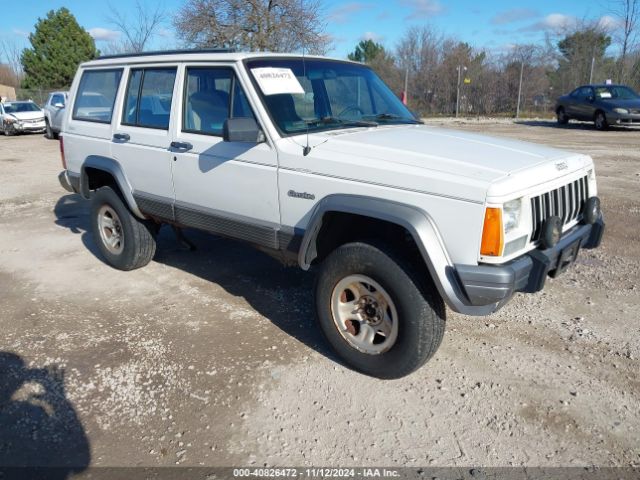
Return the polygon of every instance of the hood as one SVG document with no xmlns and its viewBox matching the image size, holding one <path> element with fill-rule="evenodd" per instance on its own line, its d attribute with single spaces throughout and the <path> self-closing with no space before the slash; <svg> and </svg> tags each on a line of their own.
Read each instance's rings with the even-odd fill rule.
<svg viewBox="0 0 640 480">
<path fill-rule="evenodd" d="M 42 119 L 44 116 L 44 112 L 41 110 L 38 111 L 24 112 L 7 113 L 7 115 L 9 115 L 19 120 L 27 120 Z"/>
<path fill-rule="evenodd" d="M 493 196 L 500 196 L 555 179 L 584 167 L 590 161 L 589 157 L 535 144 L 424 125 L 403 125 L 333 131 L 311 135 L 310 144 L 315 147 L 307 158 L 315 157 L 312 170 L 321 174 L 357 180 L 362 179 L 373 183 L 446 196 L 484 202 L 488 193 Z M 297 145 L 305 141 L 303 136 L 288 139 Z"/>
</svg>

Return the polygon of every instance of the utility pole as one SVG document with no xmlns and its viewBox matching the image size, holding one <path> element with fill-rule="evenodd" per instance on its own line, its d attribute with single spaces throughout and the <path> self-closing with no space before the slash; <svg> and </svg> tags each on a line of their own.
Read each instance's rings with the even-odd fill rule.
<svg viewBox="0 0 640 480">
<path fill-rule="evenodd" d="M 592 84 L 593 74 L 594 70 L 595 58 L 595 49 L 596 49 L 595 45 L 594 45 L 592 53 L 592 58 L 591 67 L 590 71 L 589 84 Z"/>
<path fill-rule="evenodd" d="M 523 77 L 524 61 L 525 60 L 521 60 L 521 65 L 519 81 L 518 96 L 517 103 L 516 118 L 519 118 L 520 110 L 521 94 Z"/>
<path fill-rule="evenodd" d="M 408 105 L 408 81 L 409 73 L 409 69 L 407 66 L 405 74 L 404 89 L 404 104 L 407 105 Z"/>
<path fill-rule="evenodd" d="M 464 68 L 465 72 L 468 68 L 466 66 L 458 65 L 457 70 L 457 83 L 456 102 L 456 106 L 455 117 L 458 118 L 459 114 L 459 109 L 460 89 L 461 73 Z"/>
</svg>

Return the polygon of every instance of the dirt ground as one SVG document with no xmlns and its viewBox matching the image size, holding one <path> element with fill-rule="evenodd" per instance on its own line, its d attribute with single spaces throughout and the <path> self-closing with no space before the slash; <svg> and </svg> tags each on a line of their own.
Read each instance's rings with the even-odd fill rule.
<svg viewBox="0 0 640 480">
<path fill-rule="evenodd" d="M 438 120 L 452 127 L 531 141 L 593 155 L 608 228 L 601 249 L 581 252 L 576 264 L 539 294 L 518 296 L 499 313 L 482 319 L 449 313 L 444 343 L 433 359 L 420 371 L 402 380 L 384 382 L 357 374 L 336 362 L 311 318 L 311 275 L 282 267 L 270 258 L 238 243 L 190 231 L 197 252 L 179 250 L 170 229 L 162 229 L 157 256 L 148 267 L 127 273 L 112 269 L 101 260 L 88 229 L 88 203 L 61 190 L 55 175 L 61 170 L 57 143 L 38 135 L 0 138 L 0 421 L 0 465 L 25 462 L 86 466 L 238 465 L 325 466 L 568 466 L 572 465 L 639 466 L 640 458 L 640 131 L 618 130 L 597 133 L 590 125 L 561 128 L 545 121 L 460 123 Z"/>
</svg>

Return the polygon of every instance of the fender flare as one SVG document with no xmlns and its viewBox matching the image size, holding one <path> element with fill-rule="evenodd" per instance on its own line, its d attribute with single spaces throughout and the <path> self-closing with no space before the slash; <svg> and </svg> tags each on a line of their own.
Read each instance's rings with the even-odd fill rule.
<svg viewBox="0 0 640 480">
<path fill-rule="evenodd" d="M 128 206 L 134 215 L 142 219 L 146 218 L 139 209 L 132 193 L 132 188 L 120 164 L 115 160 L 111 158 L 102 156 L 92 155 L 86 158 L 81 166 L 80 179 L 80 194 L 86 199 L 90 198 L 89 180 L 86 172 L 86 168 L 92 168 L 104 171 L 110 174 L 115 180 Z"/>
<path fill-rule="evenodd" d="M 495 309 L 491 306 L 470 308 L 470 303 L 458 278 L 441 236 L 431 216 L 425 211 L 417 207 L 389 200 L 366 196 L 343 194 L 328 195 L 319 202 L 311 213 L 311 217 L 301 243 L 298 259 L 299 266 L 304 270 L 309 270 L 312 261 L 317 257 L 316 241 L 326 213 L 331 212 L 350 213 L 390 222 L 405 228 L 413 238 L 418 248 L 439 293 L 448 305 L 455 311 L 463 313 L 471 312 L 475 315 L 490 313 Z M 485 309 L 486 313 L 478 312 Z"/>
</svg>

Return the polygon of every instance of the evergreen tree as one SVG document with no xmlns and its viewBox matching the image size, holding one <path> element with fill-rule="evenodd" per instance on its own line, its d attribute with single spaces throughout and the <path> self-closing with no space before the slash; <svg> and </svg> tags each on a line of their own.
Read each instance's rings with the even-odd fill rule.
<svg viewBox="0 0 640 480">
<path fill-rule="evenodd" d="M 369 63 L 375 59 L 378 55 L 386 53 L 384 47 L 380 44 L 370 39 L 360 41 L 356 47 L 353 53 L 348 54 L 348 60 L 355 61 L 365 63 Z"/>
<path fill-rule="evenodd" d="M 56 11 L 50 10 L 45 19 L 39 19 L 35 26 L 35 32 L 29 35 L 29 39 L 32 47 L 23 50 L 21 60 L 25 74 L 23 88 L 62 88 L 70 85 L 80 63 L 95 58 L 98 54 L 94 40 L 86 30 L 80 26 L 69 10 L 63 7 Z"/>
</svg>

